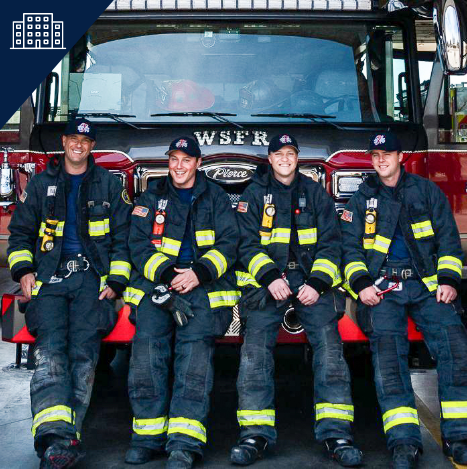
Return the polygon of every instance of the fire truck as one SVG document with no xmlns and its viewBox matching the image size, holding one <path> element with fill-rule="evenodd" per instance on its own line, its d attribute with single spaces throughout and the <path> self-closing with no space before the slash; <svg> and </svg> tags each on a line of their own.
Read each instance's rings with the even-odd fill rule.
<svg viewBox="0 0 467 469">
<path fill-rule="evenodd" d="M 0 260 L 5 264 L 9 219 L 29 179 L 44 169 L 49 158 L 62 151 L 59 137 L 72 116 L 85 116 L 98 126 L 98 143 L 93 153 L 97 163 L 117 175 L 134 200 L 155 180 L 167 174 L 167 144 L 180 135 L 193 135 L 199 142 L 203 155 L 201 170 L 227 191 L 234 207 L 258 165 L 266 164 L 268 140 L 277 133 L 291 133 L 300 143 L 299 170 L 323 186 L 334 199 L 336 211 L 341 214 L 347 201 L 372 170 L 370 158 L 365 152 L 370 134 L 391 128 L 402 140 L 405 169 L 433 180 L 446 193 L 456 217 L 465 251 L 467 247 L 467 106 L 466 7 L 462 0 L 391 0 L 384 6 L 373 0 L 114 0 L 0 132 L 0 142 L 4 149 L 0 177 Z M 34 339 L 27 333 L 19 300 L 13 295 L 4 295 L 2 304 L 3 340 L 28 344 Z M 304 334 L 291 306 L 284 317 L 278 342 L 305 343 Z M 366 340 L 356 324 L 354 303 L 348 300 L 346 313 L 339 323 L 343 340 L 349 342 Z M 117 326 L 105 341 L 130 343 L 133 332 L 126 305 L 120 311 Z M 234 320 L 223 341 L 240 341 L 240 322 L 234 309 Z M 410 339 L 420 340 L 420 334 L 409 324 Z"/>
</svg>

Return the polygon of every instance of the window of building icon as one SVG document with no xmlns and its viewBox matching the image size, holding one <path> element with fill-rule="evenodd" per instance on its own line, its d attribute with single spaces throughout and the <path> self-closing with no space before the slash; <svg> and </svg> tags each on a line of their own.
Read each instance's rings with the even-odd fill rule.
<svg viewBox="0 0 467 469">
<path fill-rule="evenodd" d="M 32 25 L 27 25 L 28 30 L 29 29 L 32 29 Z"/>
<path fill-rule="evenodd" d="M 55 32 L 55 37 L 60 37 L 60 33 L 59 32 Z"/>
<path fill-rule="evenodd" d="M 54 24 L 54 28 L 56 29 L 60 29 L 60 25 L 58 24 Z"/>
<path fill-rule="evenodd" d="M 44 25 L 44 29 L 48 30 L 49 29 L 49 25 L 45 24 L 47 25 Z"/>
<path fill-rule="evenodd" d="M 49 22 L 49 17 L 45 17 L 44 20 L 44 22 Z"/>
<path fill-rule="evenodd" d="M 60 40 L 55 40 L 55 44 L 58 45 L 60 45 Z"/>
<path fill-rule="evenodd" d="M 41 17 L 37 16 L 36 15 L 35 20 L 36 22 L 40 22 L 41 21 Z"/>
<path fill-rule="evenodd" d="M 21 40 L 16 40 L 16 44 L 19 45 L 21 45 Z"/>
<path fill-rule="evenodd" d="M 28 37 L 32 37 L 33 35 L 33 33 L 32 32 L 28 32 L 27 35 Z"/>
<path fill-rule="evenodd" d="M 33 20 L 34 19 L 30 16 L 28 16 L 27 19 L 28 22 L 32 22 Z"/>
<path fill-rule="evenodd" d="M 16 37 L 21 37 L 21 33 L 20 32 L 16 32 Z"/>
<path fill-rule="evenodd" d="M 40 37 L 41 35 L 41 33 L 40 32 L 36 32 L 35 35 L 36 37 Z"/>
<path fill-rule="evenodd" d="M 35 25 L 35 29 L 40 29 L 41 25 L 37 24 Z"/>
<path fill-rule="evenodd" d="M 21 25 L 20 24 L 16 24 L 16 29 L 21 29 Z"/>
<path fill-rule="evenodd" d="M 33 42 L 32 40 L 27 40 L 27 42 L 30 46 Z"/>
<path fill-rule="evenodd" d="M 44 32 L 43 36 L 45 37 L 49 37 L 49 33 L 48 32 Z"/>
</svg>

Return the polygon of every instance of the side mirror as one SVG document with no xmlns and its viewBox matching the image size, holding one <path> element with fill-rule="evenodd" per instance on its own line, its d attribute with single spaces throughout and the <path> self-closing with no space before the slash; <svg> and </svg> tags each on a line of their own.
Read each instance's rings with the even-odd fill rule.
<svg viewBox="0 0 467 469">
<path fill-rule="evenodd" d="M 460 75 L 467 73 L 467 6 L 464 0 L 435 0 L 433 10 L 433 19 L 439 50 L 445 73 L 449 74 Z"/>
</svg>

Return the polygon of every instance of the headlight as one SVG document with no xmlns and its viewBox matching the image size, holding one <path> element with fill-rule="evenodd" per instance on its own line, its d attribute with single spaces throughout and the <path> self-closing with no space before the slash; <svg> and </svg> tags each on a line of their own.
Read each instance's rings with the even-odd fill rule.
<svg viewBox="0 0 467 469">
<path fill-rule="evenodd" d="M 333 174 L 332 178 L 333 186 L 333 195 L 338 198 L 342 198 L 351 197 L 358 189 L 360 185 L 372 172 L 350 172 L 338 171 Z"/>
</svg>

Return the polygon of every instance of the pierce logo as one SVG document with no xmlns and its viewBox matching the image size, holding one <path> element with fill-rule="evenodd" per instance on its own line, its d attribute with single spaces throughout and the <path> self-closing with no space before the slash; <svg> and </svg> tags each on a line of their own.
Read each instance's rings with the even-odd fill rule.
<svg viewBox="0 0 467 469">
<path fill-rule="evenodd" d="M 377 135 L 374 139 L 374 144 L 376 145 L 380 145 L 385 143 L 386 141 L 385 136 L 383 135 Z"/>
<path fill-rule="evenodd" d="M 292 143 L 292 141 L 290 137 L 291 136 L 285 135 L 283 135 L 280 139 L 281 142 L 284 143 Z"/>
<path fill-rule="evenodd" d="M 77 129 L 79 133 L 88 133 L 90 132 L 89 125 L 86 123 L 81 123 L 77 128 Z"/>
<path fill-rule="evenodd" d="M 182 139 L 181 139 L 176 143 L 176 147 L 179 148 L 187 148 L 188 146 L 188 142 L 186 140 Z"/>
</svg>

